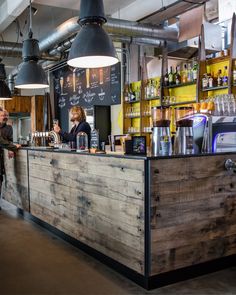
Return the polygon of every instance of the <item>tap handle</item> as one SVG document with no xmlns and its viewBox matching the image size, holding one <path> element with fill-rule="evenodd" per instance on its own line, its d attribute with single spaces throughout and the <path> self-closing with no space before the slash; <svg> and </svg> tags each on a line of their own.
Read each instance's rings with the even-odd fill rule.
<svg viewBox="0 0 236 295">
<path fill-rule="evenodd" d="M 236 173 L 236 162 L 232 161 L 231 159 L 227 159 L 225 162 L 225 168 L 227 171 L 231 171 Z"/>
</svg>

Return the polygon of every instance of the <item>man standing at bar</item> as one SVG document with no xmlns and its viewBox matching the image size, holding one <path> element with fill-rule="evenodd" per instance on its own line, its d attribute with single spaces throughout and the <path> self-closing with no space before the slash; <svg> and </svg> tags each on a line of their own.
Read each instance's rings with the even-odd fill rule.
<svg viewBox="0 0 236 295">
<path fill-rule="evenodd" d="M 3 150 L 4 148 L 9 150 L 9 155 L 8 153 L 9 158 L 15 157 L 14 156 L 14 152 L 21 146 L 19 145 L 14 145 L 12 144 L 13 138 L 13 133 L 12 126 L 8 125 L 7 126 L 8 116 L 8 112 L 3 110 L 4 109 L 0 108 L 0 211 L 1 209 L 1 192 L 3 179 L 3 175 L 5 175 L 4 158 L 4 154 Z"/>
</svg>

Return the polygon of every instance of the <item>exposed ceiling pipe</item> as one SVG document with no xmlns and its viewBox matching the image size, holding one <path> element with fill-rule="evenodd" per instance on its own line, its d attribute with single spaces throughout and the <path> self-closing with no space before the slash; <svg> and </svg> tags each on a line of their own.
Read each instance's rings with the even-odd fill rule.
<svg viewBox="0 0 236 295">
<path fill-rule="evenodd" d="M 177 42 L 178 40 L 178 31 L 177 29 L 166 27 L 168 28 L 161 28 L 157 26 L 147 24 L 143 24 L 136 22 L 129 21 L 111 18 L 107 18 L 107 22 L 104 26 L 110 34 L 119 34 L 123 36 L 142 37 L 149 37 L 164 40 Z"/>
<path fill-rule="evenodd" d="M 133 37 L 117 35 L 111 35 L 112 40 L 115 42 L 119 42 L 133 44 L 142 45 L 146 45 L 158 47 L 162 47 L 164 43 L 164 41 L 157 39 L 149 37 Z M 75 36 L 71 37 L 57 46 L 57 47 L 49 51 L 49 55 L 51 56 L 58 53 L 63 52 L 69 49 L 71 45 L 75 38 Z"/>
<path fill-rule="evenodd" d="M 130 21 L 108 18 L 106 23 L 104 27 L 108 33 L 115 34 L 119 34 L 123 36 L 148 37 L 178 42 L 178 30 L 173 28 L 161 28 L 157 26 L 153 26 Z M 80 25 L 78 23 L 78 17 L 73 17 L 62 24 L 50 33 L 50 35 L 40 40 L 39 41 L 39 47 L 41 52 L 53 48 L 57 44 L 61 43 L 65 40 L 77 33 L 80 29 Z"/>
<path fill-rule="evenodd" d="M 22 43 L 6 42 L 0 42 L 0 56 L 4 57 L 5 55 L 6 57 L 21 58 L 22 56 Z M 41 53 L 41 59 L 48 60 L 56 61 L 60 60 L 61 56 L 60 52 L 58 51 L 59 52 L 54 52 L 54 54 L 53 55 L 46 53 Z"/>
</svg>

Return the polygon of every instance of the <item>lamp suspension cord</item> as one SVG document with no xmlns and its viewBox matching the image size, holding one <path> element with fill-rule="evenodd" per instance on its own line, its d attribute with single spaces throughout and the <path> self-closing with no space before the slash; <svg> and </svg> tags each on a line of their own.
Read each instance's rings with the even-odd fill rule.
<svg viewBox="0 0 236 295">
<path fill-rule="evenodd" d="M 31 39 L 33 37 L 32 26 L 32 13 L 31 0 L 30 0 L 29 5 L 29 20 L 30 18 L 29 30 L 28 37 Z"/>
</svg>

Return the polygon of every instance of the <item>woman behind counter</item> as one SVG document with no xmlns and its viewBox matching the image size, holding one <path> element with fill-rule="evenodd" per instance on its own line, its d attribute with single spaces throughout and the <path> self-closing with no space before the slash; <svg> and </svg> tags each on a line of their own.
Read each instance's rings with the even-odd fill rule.
<svg viewBox="0 0 236 295">
<path fill-rule="evenodd" d="M 86 116 L 83 108 L 79 106 L 75 106 L 70 109 L 71 119 L 70 119 L 73 124 L 74 124 L 70 132 L 69 133 L 62 131 L 59 125 L 54 125 L 54 131 L 59 134 L 64 142 L 73 142 L 74 144 L 75 149 L 76 147 L 76 137 L 79 132 L 85 132 L 88 136 L 88 143 L 90 147 L 90 141 L 91 129 L 90 125 L 86 122 Z"/>
</svg>

